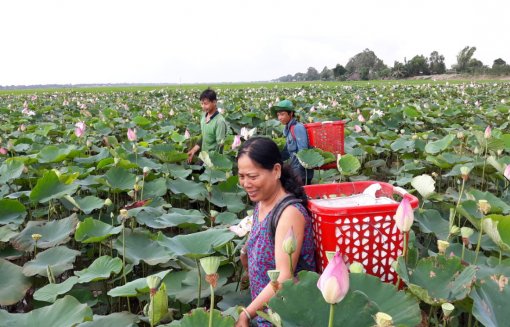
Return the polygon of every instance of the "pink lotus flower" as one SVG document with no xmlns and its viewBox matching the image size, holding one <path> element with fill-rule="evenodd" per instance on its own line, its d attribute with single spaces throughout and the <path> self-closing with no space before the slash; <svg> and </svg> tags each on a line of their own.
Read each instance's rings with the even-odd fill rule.
<svg viewBox="0 0 510 327">
<path fill-rule="evenodd" d="M 5 155 L 9 152 L 8 151 L 6 148 L 2 147 L 0 147 L 0 154 Z"/>
<path fill-rule="evenodd" d="M 184 136 L 186 140 L 190 139 L 191 136 L 189 131 L 187 130 L 189 129 L 186 129 L 184 135 Z"/>
<path fill-rule="evenodd" d="M 75 135 L 78 137 L 82 137 L 85 132 L 86 126 L 84 122 L 79 122 L 75 124 Z"/>
<path fill-rule="evenodd" d="M 507 165 L 504 171 L 504 174 L 503 174 L 505 178 L 508 178 L 506 179 L 510 180 L 510 164 L 508 165 Z"/>
<path fill-rule="evenodd" d="M 158 119 L 162 120 L 164 117 L 162 113 L 158 113 L 157 117 L 158 115 Z"/>
<path fill-rule="evenodd" d="M 354 129 L 356 133 L 360 133 L 362 130 L 362 129 L 359 125 L 355 125 L 354 128 Z"/>
<path fill-rule="evenodd" d="M 394 219 L 396 223 L 397 228 L 403 233 L 408 232 L 413 224 L 414 218 L 414 213 L 410 203 L 408 199 L 405 196 L 400 203 L 395 214 Z"/>
<path fill-rule="evenodd" d="M 232 144 L 232 149 L 234 149 L 238 148 L 241 144 L 241 139 L 240 135 L 236 135 L 234 138 L 234 140 Z"/>
<path fill-rule="evenodd" d="M 134 129 L 128 128 L 127 135 L 129 141 L 136 141 L 137 139 L 136 129 Z"/>
<path fill-rule="evenodd" d="M 349 289 L 349 275 L 348 270 L 339 252 L 337 252 L 329 262 L 326 268 L 318 281 L 317 286 L 321 292 L 326 302 L 330 304 L 335 304 L 343 300 Z"/>
<path fill-rule="evenodd" d="M 489 139 L 491 136 L 491 126 L 489 126 L 491 125 L 487 126 L 484 133 L 484 137 L 487 139 Z"/>
<path fill-rule="evenodd" d="M 365 119 L 363 115 L 361 114 L 359 114 L 358 117 L 358 121 L 363 122 L 365 122 Z"/>
</svg>

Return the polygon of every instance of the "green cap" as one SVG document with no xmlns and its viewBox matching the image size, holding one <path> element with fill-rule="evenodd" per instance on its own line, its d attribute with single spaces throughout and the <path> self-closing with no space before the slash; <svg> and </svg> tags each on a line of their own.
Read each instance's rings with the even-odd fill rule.
<svg viewBox="0 0 510 327">
<path fill-rule="evenodd" d="M 294 112 L 295 110 L 295 109 L 291 101 L 289 100 L 283 100 L 279 102 L 274 106 L 270 109 L 274 112 L 272 113 L 276 113 L 280 111 L 290 111 Z"/>
</svg>

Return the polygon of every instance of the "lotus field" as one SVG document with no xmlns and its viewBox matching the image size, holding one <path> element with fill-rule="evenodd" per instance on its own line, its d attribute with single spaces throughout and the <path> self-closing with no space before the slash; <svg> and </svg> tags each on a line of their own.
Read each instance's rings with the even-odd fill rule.
<svg viewBox="0 0 510 327">
<path fill-rule="evenodd" d="M 463 83 L 415 84 L 324 84 L 218 88 L 218 105 L 229 125 L 223 154 L 202 155 L 206 170 L 186 163 L 186 151 L 199 140 L 201 108 L 197 97 L 204 88 L 177 88 L 119 91 L 49 91 L 0 95 L 0 326 L 233 326 L 241 310 L 251 301 L 238 252 L 247 239 L 230 231 L 228 227 L 239 223 L 253 208 L 237 181 L 235 159 L 238 143 L 253 135 L 267 135 L 283 146 L 282 127 L 268 108 L 285 97 L 294 101 L 301 122 L 345 120 L 345 154 L 338 159 L 338 168 L 315 172 L 313 184 L 369 180 L 380 181 L 401 187 L 419 198 L 419 207 L 413 211 L 399 210 L 400 223 L 409 245 L 392 266 L 398 274 L 399 286 L 381 281 L 358 263 L 350 262 L 349 291 L 338 304 L 330 304 L 317 286 L 320 275 L 315 272 L 300 272 L 296 278 L 275 286 L 277 292 L 262 313 L 276 326 L 509 326 L 510 278 L 510 83 Z M 335 156 L 314 148 L 299 153 L 300 161 L 311 168 L 336 160 Z M 330 324 L 330 308 L 335 312 Z"/>
</svg>

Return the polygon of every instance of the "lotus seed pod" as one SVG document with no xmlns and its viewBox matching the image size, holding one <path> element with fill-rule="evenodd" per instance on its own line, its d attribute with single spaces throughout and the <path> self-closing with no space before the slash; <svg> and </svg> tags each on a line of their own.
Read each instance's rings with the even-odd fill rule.
<svg viewBox="0 0 510 327">
<path fill-rule="evenodd" d="M 448 249 L 449 243 L 449 242 L 441 240 L 438 240 L 437 243 L 438 249 L 440 254 L 445 254 L 447 247 Z"/>
<path fill-rule="evenodd" d="M 468 176 L 470 172 L 470 168 L 465 166 L 462 166 L 460 169 L 461 174 L 463 179 L 466 180 L 467 180 Z"/>
<path fill-rule="evenodd" d="M 120 212 L 119 211 L 122 220 L 126 220 L 130 217 L 129 216 L 128 210 L 124 209 L 121 209 Z"/>
<path fill-rule="evenodd" d="M 482 213 L 485 215 L 489 213 L 491 208 L 491 207 L 487 200 L 481 199 L 479 200 L 478 201 L 478 207 L 481 213 Z"/>
<path fill-rule="evenodd" d="M 376 326 L 379 327 L 392 327 L 393 325 L 393 321 L 391 316 L 387 314 L 382 312 L 378 312 L 375 316 Z"/>
<path fill-rule="evenodd" d="M 210 210 L 210 217 L 214 218 L 218 216 L 219 212 L 215 210 Z"/>
<path fill-rule="evenodd" d="M 34 241 L 39 241 L 37 240 L 41 239 L 42 235 L 40 234 L 34 233 L 36 234 L 32 234 L 31 236 Z"/>
<path fill-rule="evenodd" d="M 221 262 L 221 258 L 217 256 L 209 256 L 211 257 L 200 258 L 200 263 L 202 267 L 207 275 L 211 275 L 216 273 Z"/>
<path fill-rule="evenodd" d="M 364 271 L 364 267 L 362 263 L 354 261 L 349 267 L 349 271 L 352 273 L 363 273 Z"/>
<path fill-rule="evenodd" d="M 462 238 L 466 238 L 469 239 L 474 232 L 474 231 L 472 228 L 468 227 L 461 227 L 460 231 L 461 233 Z"/>
<path fill-rule="evenodd" d="M 104 202 L 104 205 L 109 207 L 110 206 L 113 204 L 111 200 L 112 199 L 107 198 Z"/>
<path fill-rule="evenodd" d="M 272 282 L 275 281 L 277 281 L 280 274 L 280 270 L 268 270 L 267 273 L 269 277 Z"/>
<path fill-rule="evenodd" d="M 441 306 L 443 313 L 443 314 L 447 319 L 453 311 L 454 309 L 454 305 L 450 303 L 443 303 Z"/>
<path fill-rule="evenodd" d="M 150 168 L 148 167 L 143 167 L 143 174 L 145 175 L 149 173 L 150 172 Z"/>
</svg>

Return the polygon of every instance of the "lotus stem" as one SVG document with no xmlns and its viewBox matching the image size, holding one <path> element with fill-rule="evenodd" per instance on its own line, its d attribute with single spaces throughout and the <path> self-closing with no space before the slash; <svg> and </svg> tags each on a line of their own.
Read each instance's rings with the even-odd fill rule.
<svg viewBox="0 0 510 327">
<path fill-rule="evenodd" d="M 210 284 L 211 296 L 210 304 L 209 321 L 209 327 L 212 327 L 213 313 L 215 303 L 214 296 L 214 288 L 212 284 Z"/>
<path fill-rule="evenodd" d="M 476 248 L 475 255 L 474 264 L 478 263 L 477 262 L 478 256 L 479 253 L 481 240 L 483 232 L 483 217 L 482 220 L 480 222 L 480 226 L 479 235 Z"/>
<path fill-rule="evenodd" d="M 486 165 L 487 159 L 488 144 L 488 140 L 486 140 L 486 144 L 484 154 L 484 162 L 482 172 L 482 177 L 480 189 L 483 189 L 484 181 L 484 177 Z"/>
<path fill-rule="evenodd" d="M 122 225 L 122 234 L 123 252 L 123 275 L 124 283 L 127 284 L 126 272 L 125 253 L 125 225 L 123 220 Z M 128 311 L 131 312 L 129 297 L 126 297 L 127 301 Z"/>
<path fill-rule="evenodd" d="M 463 177 L 462 180 L 461 189 L 460 191 L 457 203 L 454 209 L 454 213 L 453 218 L 455 218 L 455 216 L 457 213 L 457 208 L 459 207 L 463 192 L 464 192 L 465 185 L 465 181 Z M 461 223 L 461 218 L 459 214 L 459 220 L 458 225 L 459 227 L 462 226 Z"/>
<path fill-rule="evenodd" d="M 463 243 L 462 245 L 461 260 L 462 261 L 463 261 L 465 250 L 465 246 Z"/>
<path fill-rule="evenodd" d="M 198 293 L 197 304 L 197 308 L 200 307 L 201 293 L 201 272 L 199 260 L 196 258 L 195 260 L 196 262 L 198 274 Z"/>
<path fill-rule="evenodd" d="M 408 232 L 404 232 L 403 235 L 403 254 L 404 260 L 407 266 L 407 257 L 408 247 L 407 236 Z"/>
<path fill-rule="evenodd" d="M 242 264 L 241 263 L 241 268 L 240 270 L 239 277 L 236 287 L 236 291 L 240 289 L 239 288 L 241 281 L 244 268 Z"/>
<path fill-rule="evenodd" d="M 292 254 L 289 254 L 289 259 L 290 269 L 290 273 L 291 279 L 294 275 L 294 271 L 293 267 Z"/>
<path fill-rule="evenodd" d="M 328 327 L 332 327 L 335 325 L 333 324 L 334 318 L 334 305 L 332 304 L 330 304 L 330 308 L 329 319 Z"/>
</svg>

